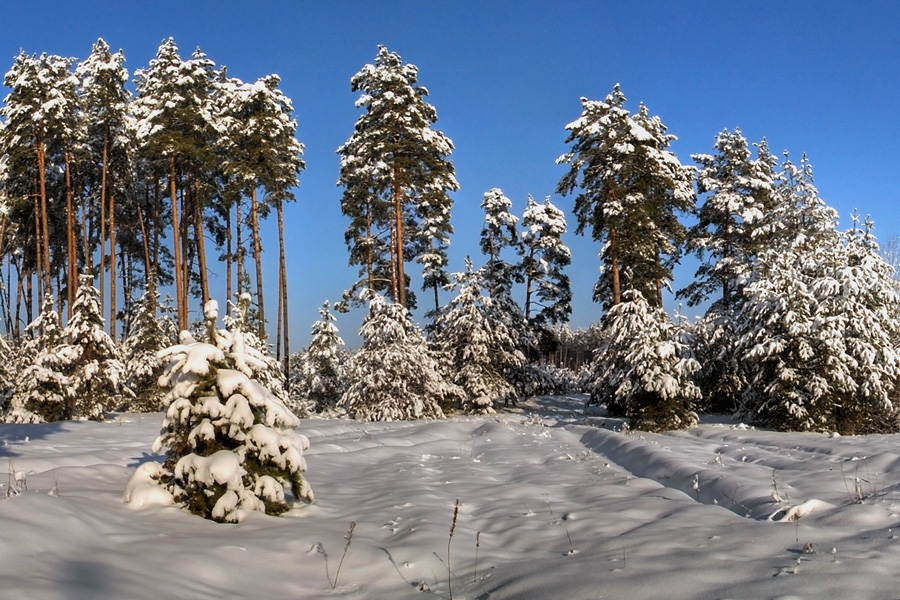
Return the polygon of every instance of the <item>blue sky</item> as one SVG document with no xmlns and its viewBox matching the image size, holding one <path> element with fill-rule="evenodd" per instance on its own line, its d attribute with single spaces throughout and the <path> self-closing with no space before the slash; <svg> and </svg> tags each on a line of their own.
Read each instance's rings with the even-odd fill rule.
<svg viewBox="0 0 900 600">
<path fill-rule="evenodd" d="M 335 300 L 356 279 L 356 270 L 348 267 L 343 235 L 347 222 L 340 213 L 337 148 L 351 133 L 358 114 L 348 80 L 384 45 L 415 65 L 440 118 L 437 125 L 457 146 L 452 158 L 461 188 L 455 195 L 450 270 L 462 270 L 465 255 L 477 256 L 482 194 L 495 186 L 503 189 L 520 215 L 529 193 L 539 200 L 550 194 L 574 228 L 573 199 L 552 194 L 565 169 L 554 162 L 566 150 L 564 126 L 580 115 L 579 98 L 603 99 L 618 81 L 633 111 L 643 101 L 679 139 L 671 147 L 685 164 L 693 153 L 710 151 L 719 130 L 738 127 L 751 142 L 766 136 L 774 153 L 787 149 L 796 160 L 808 153 L 822 198 L 838 210 L 844 227 L 853 208 L 873 217 L 880 240 L 900 230 L 897 199 L 900 182 L 900 126 L 896 114 L 900 101 L 900 4 L 893 2 L 661 2 L 580 0 L 562 3 L 531 1 L 399 1 L 189 2 L 121 1 L 8 3 L 0 19 L 0 67 L 5 73 L 19 49 L 85 58 L 98 36 L 126 54 L 128 71 L 146 67 L 163 38 L 174 37 L 184 58 L 198 47 L 233 76 L 249 82 L 272 72 L 282 76 L 282 89 L 293 100 L 306 162 L 296 202 L 286 212 L 292 348 L 305 344 L 318 307 L 326 299 Z M 570 235 L 574 299 L 573 328 L 599 319 L 601 310 L 589 300 L 597 274 L 597 246 L 587 238 Z M 275 302 L 277 252 L 272 218 L 266 263 L 270 303 Z M 360 311 L 338 319 L 344 338 L 354 345 Z M 688 261 L 676 271 L 675 289 L 688 283 L 697 264 Z M 213 295 L 224 296 L 224 280 L 213 280 Z"/>
</svg>

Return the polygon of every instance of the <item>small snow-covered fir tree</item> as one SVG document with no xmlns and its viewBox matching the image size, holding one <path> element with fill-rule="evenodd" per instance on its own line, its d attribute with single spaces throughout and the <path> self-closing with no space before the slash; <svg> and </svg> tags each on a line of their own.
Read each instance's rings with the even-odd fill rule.
<svg viewBox="0 0 900 600">
<path fill-rule="evenodd" d="M 660 431 L 692 427 L 698 420 L 693 406 L 700 397 L 700 391 L 693 381 L 693 376 L 699 368 L 679 330 L 662 308 L 650 306 L 637 290 L 628 290 L 623 295 L 623 302 L 611 308 L 603 317 L 603 341 L 596 351 L 590 403 L 605 404 L 611 414 L 625 416 L 633 428 L 651 431 Z"/>
<path fill-rule="evenodd" d="M 168 334 L 161 320 L 156 317 L 159 304 L 159 295 L 152 283 L 137 303 L 133 317 L 130 334 L 122 344 L 122 353 L 127 385 L 135 394 L 133 401 L 127 404 L 127 409 L 135 411 L 157 411 L 160 407 L 160 401 L 165 392 L 156 384 L 165 366 L 158 356 L 158 352 L 175 342 Z"/>
<path fill-rule="evenodd" d="M 290 394 L 311 402 L 315 411 L 320 412 L 334 408 L 344 391 L 343 374 L 343 367 L 339 351 L 344 344 L 339 335 L 335 317 L 330 310 L 330 304 L 326 301 L 319 310 L 320 318 L 312 325 L 312 335 L 309 348 L 303 353 Z"/>
<path fill-rule="evenodd" d="M 274 359 L 269 353 L 269 346 L 257 334 L 256 325 L 252 318 L 255 314 L 251 311 L 252 299 L 250 293 L 243 293 L 237 296 L 237 304 L 231 303 L 231 315 L 223 318 L 227 330 L 234 332 L 240 332 L 245 347 L 255 352 L 266 367 L 255 370 L 255 379 L 267 389 L 277 400 L 290 408 L 300 416 L 305 415 L 305 410 L 293 405 L 285 388 L 285 379 L 280 362 Z"/>
<path fill-rule="evenodd" d="M 473 413 L 492 413 L 495 405 L 501 402 L 509 403 L 517 398 L 516 388 L 503 375 L 507 369 L 522 365 L 524 358 L 502 319 L 492 319 L 494 298 L 481 293 L 485 286 L 485 270 L 473 271 L 471 261 L 467 259 L 465 273 L 454 274 L 455 281 L 453 287 L 458 293 L 435 323 L 434 342 L 442 372 L 448 381 L 462 388 L 464 392 L 463 410 Z"/>
<path fill-rule="evenodd" d="M 69 339 L 72 357 L 69 380 L 72 391 L 72 418 L 102 419 L 105 410 L 116 408 L 124 403 L 124 399 L 133 397 L 133 393 L 125 384 L 124 366 L 119 359 L 116 344 L 105 331 L 99 300 L 99 292 L 93 285 L 93 276 L 88 274 L 80 277 L 79 286 L 72 309 L 73 316 L 63 333 Z"/>
<path fill-rule="evenodd" d="M 18 376 L 14 379 L 12 394 L 6 410 L 5 420 L 9 422 L 51 422 L 73 418 L 72 404 L 73 394 L 68 375 L 73 360 L 72 349 L 64 343 L 63 331 L 58 314 L 55 309 L 52 295 L 46 294 L 40 315 L 26 327 L 27 340 L 20 349 L 17 368 Z"/>
<path fill-rule="evenodd" d="M 341 399 L 341 404 L 354 419 L 373 421 L 385 421 L 444 417 L 441 405 L 445 400 L 447 386 L 439 372 L 438 366 L 429 349 L 424 336 L 402 304 L 387 301 L 381 294 L 369 292 L 369 312 L 361 327 L 362 346 L 351 358 L 347 371 L 347 388 Z"/>
<path fill-rule="evenodd" d="M 154 452 L 167 449 L 165 464 L 149 469 L 142 468 L 132 477 L 133 481 L 150 478 L 165 486 L 176 502 L 191 512 L 216 521 L 237 522 L 250 510 L 276 515 L 289 509 L 287 491 L 297 500 L 313 501 L 313 494 L 302 474 L 307 470 L 303 453 L 308 447 L 308 439 L 297 432 L 298 418 L 255 378 L 258 373 L 268 368 L 263 355 L 245 344 L 242 330 L 216 330 L 218 311 L 215 301 L 209 301 L 205 308 L 208 341 L 197 341 L 187 332 L 182 332 L 180 343 L 161 352 L 161 357 L 169 361 L 160 383 L 171 391 L 162 399 L 167 411 L 161 433 L 153 445 Z M 130 483 L 125 500 L 130 499 L 136 486 Z"/>
</svg>

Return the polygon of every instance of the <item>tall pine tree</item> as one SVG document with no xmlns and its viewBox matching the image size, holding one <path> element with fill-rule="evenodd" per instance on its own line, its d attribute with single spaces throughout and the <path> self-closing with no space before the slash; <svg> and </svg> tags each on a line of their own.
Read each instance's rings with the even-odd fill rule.
<svg viewBox="0 0 900 600">
<path fill-rule="evenodd" d="M 387 290 L 392 300 L 405 307 L 414 307 L 414 298 L 409 291 L 405 265 L 410 259 L 422 262 L 427 286 L 437 287 L 443 279 L 444 250 L 452 230 L 449 223 L 451 202 L 448 192 L 459 189 L 452 163 L 448 158 L 454 148 L 450 139 L 432 127 L 437 120 L 437 112 L 425 99 L 429 91 L 418 84 L 418 70 L 414 65 L 403 64 L 399 55 L 380 45 L 374 64 L 367 65 L 351 79 L 352 90 L 362 92 L 356 106 L 366 110 L 357 121 L 353 135 L 337 150 L 341 158 L 340 184 L 345 188 L 342 200 L 342 212 L 352 220 L 345 237 L 350 253 L 350 263 L 360 265 L 365 286 L 372 290 Z"/>
</svg>

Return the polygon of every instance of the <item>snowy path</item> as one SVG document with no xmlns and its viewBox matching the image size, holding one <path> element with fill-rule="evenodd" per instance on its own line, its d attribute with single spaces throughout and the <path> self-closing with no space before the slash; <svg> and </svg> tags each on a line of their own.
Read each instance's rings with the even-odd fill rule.
<svg viewBox="0 0 900 600">
<path fill-rule="evenodd" d="M 28 491 L 0 501 L 0 597 L 56 600 L 258 598 L 449 598 L 447 551 L 454 501 L 461 503 L 450 555 L 452 598 L 502 599 L 689 598 L 897 598 L 899 542 L 891 537 L 900 524 L 900 437 L 833 438 L 812 434 L 786 434 L 710 424 L 677 434 L 621 434 L 618 421 L 580 413 L 581 398 L 546 398 L 501 415 L 436 422 L 367 424 L 350 421 L 306 420 L 301 427 L 313 444 L 307 456 L 317 502 L 278 518 L 255 515 L 238 525 L 213 524 L 170 507 L 135 510 L 119 502 L 126 480 L 137 464 L 147 459 L 162 417 L 125 415 L 116 423 L 69 423 L 35 426 L 0 426 L 0 456 L 25 477 Z M 795 522 L 765 520 L 772 514 L 812 499 L 821 501 L 812 513 Z M 357 523 L 336 587 L 332 587 L 351 520 Z M 855 503 L 857 476 L 865 503 Z M 773 472 L 782 503 L 773 500 Z M 798 552 L 810 542 L 816 554 Z"/>
</svg>

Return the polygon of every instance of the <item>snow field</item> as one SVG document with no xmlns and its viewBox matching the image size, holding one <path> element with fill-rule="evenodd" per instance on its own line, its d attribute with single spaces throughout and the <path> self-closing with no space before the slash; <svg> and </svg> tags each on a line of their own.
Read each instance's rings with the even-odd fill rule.
<svg viewBox="0 0 900 600">
<path fill-rule="evenodd" d="M 711 422 L 684 432 L 664 434 L 621 433 L 619 421 L 581 412 L 582 397 L 533 400 L 510 413 L 425 422 L 363 423 L 346 420 L 303 420 L 299 431 L 310 439 L 308 480 L 316 491 L 316 504 L 299 506 L 280 518 L 251 513 L 239 524 L 216 524 L 169 506 L 132 507 L 121 502 L 126 482 L 139 465 L 162 457 L 148 453 L 162 420 L 162 415 L 120 415 L 116 421 L 0 426 L 0 452 L 13 470 L 25 475 L 16 494 L 14 477 L 0 478 L 5 499 L 0 499 L 0 597 L 39 599 L 188 598 L 448 598 L 447 547 L 455 500 L 461 503 L 450 555 L 453 598 L 570 599 L 621 598 L 895 598 L 900 528 L 900 439 L 890 436 L 846 437 L 760 431 Z M 768 519 L 811 500 L 820 501 L 812 512 L 794 521 Z M 357 523 L 335 587 L 331 589 L 351 521 Z M 859 477 L 864 503 L 857 503 L 855 481 Z M 773 471 L 781 503 L 773 500 Z"/>
</svg>

